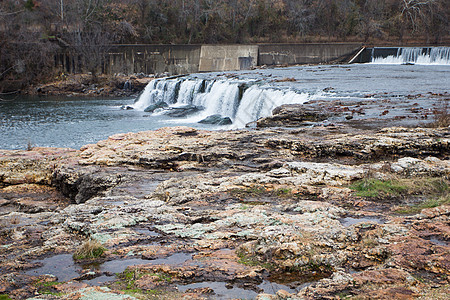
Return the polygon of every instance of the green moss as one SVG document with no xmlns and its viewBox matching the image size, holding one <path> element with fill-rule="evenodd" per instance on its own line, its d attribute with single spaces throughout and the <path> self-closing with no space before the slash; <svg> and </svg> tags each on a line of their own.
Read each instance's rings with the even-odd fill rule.
<svg viewBox="0 0 450 300">
<path fill-rule="evenodd" d="M 166 296 L 162 296 L 168 293 L 166 291 L 153 289 L 149 290 L 144 290 L 136 289 L 134 290 L 126 290 L 124 291 L 125 293 L 140 299 L 173 299 L 171 298 L 166 298 Z M 175 299 L 177 298 L 172 298 Z"/>
<path fill-rule="evenodd" d="M 268 193 L 267 189 L 263 186 L 257 185 L 254 186 L 245 188 L 242 189 L 238 188 L 233 189 L 229 191 L 230 194 L 236 196 L 244 196 L 259 195 L 266 194 Z"/>
<path fill-rule="evenodd" d="M 51 281 L 53 282 L 46 282 L 38 281 L 36 284 L 37 287 L 51 287 L 62 284 L 61 282 Z"/>
<path fill-rule="evenodd" d="M 283 196 L 292 194 L 292 190 L 289 188 L 280 188 L 275 191 L 276 195 L 281 196 Z"/>
<path fill-rule="evenodd" d="M 238 263 L 249 266 L 260 266 L 266 269 L 271 270 L 275 269 L 275 266 L 272 264 L 268 263 L 264 263 L 260 262 L 257 258 L 252 256 L 246 255 L 242 253 L 237 253 L 237 255 L 239 258 Z"/>
<path fill-rule="evenodd" d="M 158 281 L 163 281 L 168 282 L 170 283 L 172 279 L 171 276 L 168 275 L 164 273 L 151 273 L 148 275 L 153 276 L 157 276 L 159 278 Z"/>
<path fill-rule="evenodd" d="M 163 281 L 167 282 L 171 282 L 172 278 L 167 274 L 160 272 L 148 272 L 136 270 L 131 270 L 127 269 L 123 272 L 115 275 L 119 278 L 119 289 L 126 293 L 134 295 L 135 294 L 152 294 L 154 295 L 163 293 L 157 290 L 143 290 L 136 287 L 136 280 L 140 279 L 145 275 L 158 277 L 158 281 L 162 282 Z"/>
<path fill-rule="evenodd" d="M 135 288 L 135 281 L 139 279 L 144 275 L 136 271 L 132 271 L 127 269 L 122 273 L 116 275 L 123 281 L 123 282 L 125 286 L 126 286 L 124 290 L 134 290 Z"/>
<path fill-rule="evenodd" d="M 122 290 L 124 292 L 131 295 L 140 294 L 144 293 L 143 292 L 143 290 L 135 288 L 131 288 Z"/>
<path fill-rule="evenodd" d="M 39 281 L 35 283 L 36 288 L 37 286 L 38 291 L 40 294 L 44 294 L 58 296 L 62 296 L 63 294 L 64 293 L 58 292 L 54 289 L 54 286 L 62 284 L 62 282 L 50 281 L 52 282 L 46 281 Z"/>
<path fill-rule="evenodd" d="M 5 294 L 0 294 L 0 300 L 10 300 L 12 299 L 8 296 L 10 295 Z"/>
<path fill-rule="evenodd" d="M 61 292 L 56 292 L 48 290 L 42 290 L 38 292 L 42 294 L 57 296 L 58 297 L 59 297 L 65 294 Z"/>
<path fill-rule="evenodd" d="M 299 271 L 308 272 L 315 272 L 325 274 L 332 273 L 334 269 L 330 264 L 325 264 L 317 263 L 316 261 L 310 260 L 306 266 L 301 267 Z"/>
<path fill-rule="evenodd" d="M 407 186 L 393 180 L 387 180 L 385 181 L 371 178 L 367 179 L 360 180 L 351 185 L 350 188 L 356 191 L 356 196 L 363 197 L 375 197 L 373 198 L 384 196 L 399 196 L 407 191 Z"/>
</svg>

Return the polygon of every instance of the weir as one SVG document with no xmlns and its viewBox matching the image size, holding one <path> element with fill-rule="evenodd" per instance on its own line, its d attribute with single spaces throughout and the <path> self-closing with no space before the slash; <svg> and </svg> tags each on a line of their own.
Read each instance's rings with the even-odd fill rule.
<svg viewBox="0 0 450 300">
<path fill-rule="evenodd" d="M 309 100 L 308 93 L 299 93 L 289 88 L 268 86 L 260 83 L 256 80 L 244 81 L 222 78 L 214 80 L 188 77 L 166 78 L 154 80 L 148 85 L 132 107 L 137 110 L 150 111 L 156 114 L 169 114 L 173 111 L 184 109 L 188 112 L 184 117 L 188 117 L 193 122 L 199 122 L 211 116 L 216 116 L 222 119 L 229 118 L 232 122 L 231 128 L 241 128 L 262 117 L 269 116 L 274 108 L 284 104 L 303 103 Z"/>
<path fill-rule="evenodd" d="M 450 47 L 375 47 L 364 49 L 357 58 L 352 61 L 362 63 L 387 64 L 411 64 L 434 65 L 450 65 Z"/>
<path fill-rule="evenodd" d="M 245 70 L 260 66 L 307 64 L 314 63 L 341 62 L 346 61 L 361 47 L 361 43 L 326 43 L 324 44 L 272 44 L 246 45 L 242 44 L 234 45 L 112 45 L 99 66 L 98 72 L 109 74 L 115 74 L 119 73 L 130 74 L 136 73 L 153 74 L 166 73 L 172 75 L 202 72 Z M 75 54 L 67 49 L 63 49 L 55 58 L 55 67 L 60 71 L 68 73 L 77 73 L 86 71 L 81 62 L 79 54 Z"/>
</svg>

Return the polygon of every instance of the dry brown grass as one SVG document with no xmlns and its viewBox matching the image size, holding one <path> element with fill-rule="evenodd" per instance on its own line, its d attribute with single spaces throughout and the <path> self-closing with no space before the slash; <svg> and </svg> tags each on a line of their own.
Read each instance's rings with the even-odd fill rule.
<svg viewBox="0 0 450 300">
<path fill-rule="evenodd" d="M 89 259 L 100 257 L 106 250 L 100 242 L 96 240 L 88 239 L 90 240 L 85 241 L 77 250 L 72 257 L 76 260 Z"/>
<path fill-rule="evenodd" d="M 446 100 L 441 100 L 437 106 L 433 109 L 433 122 L 430 123 L 430 126 L 435 128 L 444 127 L 449 127 L 450 125 L 450 108 L 449 103 L 450 99 L 444 99 Z"/>
</svg>

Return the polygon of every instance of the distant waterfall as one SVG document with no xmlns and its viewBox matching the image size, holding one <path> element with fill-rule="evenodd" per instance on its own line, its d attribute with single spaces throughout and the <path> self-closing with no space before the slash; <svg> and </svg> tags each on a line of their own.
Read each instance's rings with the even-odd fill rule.
<svg viewBox="0 0 450 300">
<path fill-rule="evenodd" d="M 398 48 L 395 55 L 382 55 L 382 51 L 388 52 L 388 50 L 394 50 L 395 48 L 388 49 L 386 48 L 373 48 L 372 53 L 372 63 L 377 64 L 414 64 L 433 65 L 431 64 L 440 65 L 450 65 L 450 47 L 429 47 L 425 48 L 419 47 L 405 47 L 401 48 Z"/>
<path fill-rule="evenodd" d="M 143 92 L 132 107 L 137 110 L 143 110 L 152 105 L 163 102 L 169 105 L 169 107 L 154 111 L 157 113 L 163 113 L 171 109 L 189 106 L 194 106 L 200 109 L 199 112 L 189 117 L 194 123 L 202 120 L 211 115 L 219 115 L 222 117 L 229 117 L 233 123 L 232 128 L 242 128 L 247 124 L 262 117 L 269 116 L 274 108 L 283 104 L 298 103 L 303 103 L 308 101 L 308 94 L 304 93 L 300 93 L 288 88 L 277 88 L 265 86 L 256 81 L 242 81 L 223 78 L 214 80 L 185 77 L 171 79 L 170 78 L 162 79 L 157 79 L 149 83 Z"/>
</svg>

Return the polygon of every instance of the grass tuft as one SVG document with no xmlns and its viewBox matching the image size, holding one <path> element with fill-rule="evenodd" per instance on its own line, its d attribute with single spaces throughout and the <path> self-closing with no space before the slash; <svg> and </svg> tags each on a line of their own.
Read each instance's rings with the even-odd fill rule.
<svg viewBox="0 0 450 300">
<path fill-rule="evenodd" d="M 450 205 L 449 187 L 449 183 L 447 179 L 432 177 L 419 177 L 415 178 L 398 178 L 384 181 L 372 178 L 368 178 L 355 182 L 349 187 L 357 192 L 354 194 L 357 196 L 370 198 L 395 197 L 410 195 L 421 195 L 421 198 L 426 199 L 418 203 L 408 206 L 404 206 L 396 210 L 396 213 L 401 214 L 412 214 L 420 212 L 423 209 L 436 207 L 442 205 Z"/>
<path fill-rule="evenodd" d="M 448 100 L 442 100 L 437 106 L 437 107 L 433 109 L 433 122 L 429 124 L 431 128 L 432 127 L 434 128 L 445 127 L 449 127 L 450 125 L 450 109 Z"/>
<path fill-rule="evenodd" d="M 26 151 L 32 151 L 34 147 L 34 146 L 31 141 L 29 141 L 27 142 Z"/>
<path fill-rule="evenodd" d="M 422 210 L 424 209 L 437 207 L 443 205 L 450 205 L 450 194 L 447 193 L 446 195 L 443 195 L 437 198 L 432 198 L 420 203 L 409 206 L 407 206 L 400 208 L 396 210 L 396 213 L 401 214 L 414 214 L 418 213 Z"/>
<path fill-rule="evenodd" d="M 97 258 L 103 255 L 106 250 L 100 242 L 96 240 L 95 240 L 90 239 L 83 243 L 83 245 L 74 253 L 73 257 L 75 260 L 90 259 Z"/>
<path fill-rule="evenodd" d="M 387 180 L 385 181 L 377 179 L 371 178 L 367 178 L 358 181 L 352 184 L 350 188 L 356 191 L 356 196 L 363 197 L 367 197 L 376 198 L 384 196 L 399 196 L 407 191 L 407 186 L 397 181 L 391 180 Z"/>
</svg>

